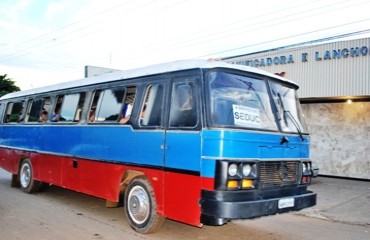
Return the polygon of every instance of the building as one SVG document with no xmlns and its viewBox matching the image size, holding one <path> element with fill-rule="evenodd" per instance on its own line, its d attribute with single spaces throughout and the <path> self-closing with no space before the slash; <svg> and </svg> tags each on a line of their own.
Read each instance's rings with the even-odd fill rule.
<svg viewBox="0 0 370 240">
<path fill-rule="evenodd" d="M 370 38 L 329 42 L 322 42 L 286 47 L 249 54 L 225 58 L 223 60 L 227 62 L 257 67 L 280 75 L 297 82 L 300 86 L 298 92 L 309 130 L 312 138 L 311 159 L 316 162 L 320 169 L 320 174 L 333 176 L 366 179 L 370 179 Z"/>
</svg>

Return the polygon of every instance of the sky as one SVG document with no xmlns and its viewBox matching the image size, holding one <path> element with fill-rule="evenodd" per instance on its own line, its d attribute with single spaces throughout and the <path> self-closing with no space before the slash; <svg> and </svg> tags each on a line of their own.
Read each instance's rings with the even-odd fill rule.
<svg viewBox="0 0 370 240">
<path fill-rule="evenodd" d="M 123 70 L 182 59 L 204 59 L 228 57 L 266 50 L 273 48 L 356 32 L 370 31 L 370 0 L 270 0 L 258 1 L 234 0 L 77 0 L 0 0 L 0 75 L 6 74 L 23 90 L 84 78 L 84 66 L 89 65 Z M 368 34 L 355 37 L 368 37 Z"/>
</svg>

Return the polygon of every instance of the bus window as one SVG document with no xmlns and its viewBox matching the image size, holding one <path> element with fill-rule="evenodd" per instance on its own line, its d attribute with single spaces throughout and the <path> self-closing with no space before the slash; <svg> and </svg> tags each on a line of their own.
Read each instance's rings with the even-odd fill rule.
<svg viewBox="0 0 370 240">
<path fill-rule="evenodd" d="M 34 100 L 30 100 L 28 103 L 26 119 L 27 122 L 46 122 L 48 117 L 48 111 L 50 107 L 51 103 L 50 99 L 48 96 L 47 98 Z"/>
<path fill-rule="evenodd" d="M 78 93 L 76 94 L 65 95 L 61 97 L 63 97 L 63 101 L 62 106 L 60 113 L 59 121 L 68 122 L 77 122 L 80 120 L 80 116 L 85 98 L 86 93 Z M 58 102 L 57 100 L 57 104 L 58 106 Z"/>
<path fill-rule="evenodd" d="M 127 91 L 126 96 L 124 101 L 124 105 L 123 105 L 121 114 L 119 122 L 121 123 L 119 124 L 126 124 L 129 120 L 131 116 L 132 111 L 135 98 L 136 94 L 136 87 L 129 87 L 131 88 L 127 88 Z"/>
<path fill-rule="evenodd" d="M 21 102 L 14 102 L 8 103 L 5 117 L 3 122 L 5 123 L 20 122 L 22 121 L 23 103 L 23 101 L 19 101 Z"/>
<path fill-rule="evenodd" d="M 58 96 L 56 102 L 55 106 L 54 111 L 51 118 L 51 122 L 58 122 L 60 119 L 60 112 L 62 107 L 63 101 L 63 97 L 65 96 L 61 95 L 63 96 Z"/>
<path fill-rule="evenodd" d="M 145 97 L 145 102 L 141 112 L 141 117 L 140 124 L 143 126 L 160 126 L 161 124 L 161 115 L 163 107 L 164 86 L 161 84 L 148 85 Z"/>
<path fill-rule="evenodd" d="M 39 99 L 35 100 L 31 100 L 28 102 L 27 113 L 27 117 L 26 121 L 29 122 L 37 122 L 39 119 L 41 112 L 42 103 L 42 99 Z"/>
<path fill-rule="evenodd" d="M 193 82 L 189 82 L 183 83 L 177 83 L 173 84 L 172 96 L 170 114 L 170 127 L 194 127 L 197 123 L 197 111 L 195 101 L 195 86 Z"/>
<path fill-rule="evenodd" d="M 91 106 L 89 116 L 89 122 L 117 122 L 119 119 L 125 91 L 121 89 L 122 90 L 113 90 L 110 89 L 106 90 L 99 90 L 95 92 L 92 105 Z"/>
</svg>

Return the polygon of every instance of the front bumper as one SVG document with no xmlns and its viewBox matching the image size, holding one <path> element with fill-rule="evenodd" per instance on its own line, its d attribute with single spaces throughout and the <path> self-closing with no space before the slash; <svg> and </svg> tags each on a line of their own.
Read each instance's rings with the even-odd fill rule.
<svg viewBox="0 0 370 240">
<path fill-rule="evenodd" d="M 225 201 L 215 198 L 207 198 L 203 199 L 201 207 L 202 209 L 201 222 L 206 225 L 221 225 L 232 219 L 247 219 L 277 214 L 280 213 L 292 211 L 296 211 L 316 205 L 316 193 L 308 191 L 306 193 L 297 195 L 257 200 L 231 201 Z M 286 200 L 293 204 L 280 204 Z"/>
</svg>

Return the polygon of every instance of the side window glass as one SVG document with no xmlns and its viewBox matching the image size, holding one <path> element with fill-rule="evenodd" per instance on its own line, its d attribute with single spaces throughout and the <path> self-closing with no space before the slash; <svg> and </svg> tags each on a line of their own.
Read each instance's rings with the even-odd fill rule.
<svg viewBox="0 0 370 240">
<path fill-rule="evenodd" d="M 121 113 L 120 120 L 119 119 L 120 124 L 124 124 L 128 123 L 129 119 L 130 119 L 134 103 L 136 94 L 136 87 L 129 87 L 126 92 L 127 92 L 125 97 L 124 102 Z"/>
<path fill-rule="evenodd" d="M 23 101 L 19 101 L 21 102 L 14 102 L 8 103 L 4 120 L 2 121 L 5 123 L 15 123 L 20 122 L 22 121 L 23 111 Z"/>
<path fill-rule="evenodd" d="M 28 103 L 28 107 L 27 122 L 37 122 L 40 120 L 41 122 L 41 117 L 42 109 L 41 111 L 42 105 L 42 99 L 38 99 L 36 100 L 30 100 Z"/>
<path fill-rule="evenodd" d="M 96 90 L 98 91 L 95 91 L 91 107 L 90 108 L 89 114 L 88 117 L 88 121 L 90 122 L 94 122 L 96 118 L 96 115 L 97 107 L 101 94 L 102 96 L 102 91 L 100 90 Z"/>
<path fill-rule="evenodd" d="M 170 117 L 170 122 L 169 120 L 170 127 L 192 127 L 196 126 L 197 122 L 197 110 L 196 108 L 197 104 L 195 102 L 196 98 L 195 93 L 195 86 L 194 82 L 182 82 L 180 83 L 175 83 L 173 84 L 171 100 Z"/>
<path fill-rule="evenodd" d="M 63 97 L 63 95 L 61 96 L 57 96 L 56 101 L 55 107 L 51 118 L 51 122 L 59 122 L 60 120 L 61 115 L 60 117 L 60 115 L 63 102 L 64 95 Z"/>
<path fill-rule="evenodd" d="M 164 88 L 163 84 L 154 84 L 148 86 L 146 92 L 140 116 L 140 125 L 143 126 L 160 126 L 161 124 L 161 119 L 163 106 L 164 92 Z"/>
<path fill-rule="evenodd" d="M 26 120 L 28 122 L 40 122 L 45 123 L 48 119 L 49 114 L 48 113 L 49 107 L 50 109 L 51 102 L 49 97 L 48 97 L 41 99 L 31 100 L 28 102 Z"/>
<path fill-rule="evenodd" d="M 63 98 L 61 107 L 60 112 L 59 121 L 68 122 L 76 122 L 80 121 L 83 104 L 85 100 L 85 93 L 76 93 L 78 94 L 73 94 L 61 96 L 58 97 L 57 103 L 55 109 L 55 114 L 57 113 L 58 101 L 62 101 L 58 98 Z M 55 116 L 51 117 L 54 118 Z"/>
<path fill-rule="evenodd" d="M 95 92 L 92 105 L 90 109 L 89 118 L 89 122 L 118 122 L 121 115 L 123 99 L 124 99 L 125 91 L 123 90 L 113 90 L 110 89 L 102 91 L 100 90 Z"/>
</svg>

